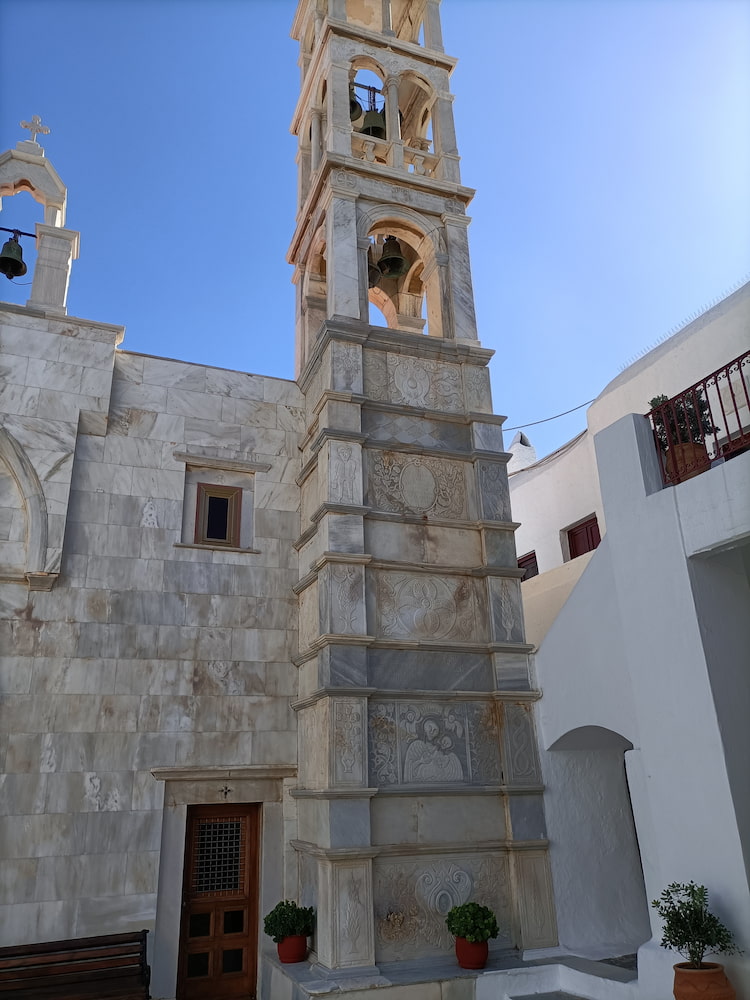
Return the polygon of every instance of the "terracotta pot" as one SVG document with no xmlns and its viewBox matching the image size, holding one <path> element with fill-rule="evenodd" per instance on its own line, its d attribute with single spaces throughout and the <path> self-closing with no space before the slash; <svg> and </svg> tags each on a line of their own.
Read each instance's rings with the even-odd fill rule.
<svg viewBox="0 0 750 1000">
<path fill-rule="evenodd" d="M 736 1000 L 736 993 L 725 975 L 723 966 L 717 963 L 706 963 L 699 969 L 691 968 L 688 963 L 681 963 L 674 966 L 674 985 L 673 992 L 676 1000 Z"/>
<path fill-rule="evenodd" d="M 305 935 L 293 935 L 285 938 L 281 941 L 277 943 L 277 948 L 279 960 L 285 964 L 299 963 L 305 960 L 307 952 L 307 939 Z"/>
<path fill-rule="evenodd" d="M 680 483 L 701 473 L 710 467 L 710 461 L 706 447 L 704 443 L 687 442 L 672 445 L 666 452 L 665 461 L 667 475 L 671 483 Z"/>
<path fill-rule="evenodd" d="M 481 969 L 485 966 L 488 956 L 488 941 L 476 943 L 470 942 L 461 937 L 457 937 L 455 943 L 456 956 L 459 966 L 466 969 Z"/>
</svg>

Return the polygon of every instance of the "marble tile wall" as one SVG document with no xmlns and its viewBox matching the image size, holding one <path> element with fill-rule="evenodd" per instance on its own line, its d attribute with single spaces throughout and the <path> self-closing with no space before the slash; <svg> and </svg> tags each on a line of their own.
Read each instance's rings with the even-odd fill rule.
<svg viewBox="0 0 750 1000">
<path fill-rule="evenodd" d="M 121 352 L 108 345 L 57 334 L 29 337 L 25 317 L 13 317 L 14 326 L 1 328 L 0 357 L 17 382 L 0 390 L 9 422 L 46 486 L 43 470 L 68 466 L 69 497 L 48 504 L 66 526 L 58 580 L 49 592 L 31 592 L 21 580 L 0 582 L 0 823 L 0 922 L 3 945 L 151 926 L 154 919 L 164 786 L 150 774 L 154 767 L 296 763 L 296 719 L 289 702 L 296 693 L 297 602 L 291 588 L 299 576 L 292 541 L 299 536 L 299 444 L 303 399 L 295 383 Z M 181 543 L 185 465 L 174 452 L 250 464 L 254 487 L 253 553 Z M 81 410 L 105 406 L 106 434 L 75 433 Z M 7 538 L 0 519 L 0 547 L 18 540 L 14 498 Z"/>
</svg>

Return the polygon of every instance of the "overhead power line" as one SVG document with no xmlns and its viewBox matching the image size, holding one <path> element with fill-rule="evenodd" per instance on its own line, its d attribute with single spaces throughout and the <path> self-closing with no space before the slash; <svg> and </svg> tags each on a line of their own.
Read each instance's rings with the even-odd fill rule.
<svg viewBox="0 0 750 1000">
<path fill-rule="evenodd" d="M 518 425 L 510 427 L 504 427 L 503 431 L 519 430 L 531 426 L 533 426 L 554 420 L 569 414 L 589 405 L 594 402 L 594 398 L 577 406 L 554 416 L 531 422 L 522 425 Z"/>
</svg>

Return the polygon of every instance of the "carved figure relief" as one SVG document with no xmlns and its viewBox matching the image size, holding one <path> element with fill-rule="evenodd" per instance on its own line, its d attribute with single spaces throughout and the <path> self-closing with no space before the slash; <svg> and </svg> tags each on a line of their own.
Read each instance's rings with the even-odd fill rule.
<svg viewBox="0 0 750 1000">
<path fill-rule="evenodd" d="M 332 464 L 332 477 L 330 485 L 330 493 L 332 501 L 348 504 L 353 504 L 357 502 L 355 498 L 355 481 L 358 470 L 358 464 L 352 453 L 352 446 L 348 444 L 337 444 L 334 448 L 334 460 Z"/>
<path fill-rule="evenodd" d="M 488 520 L 511 520 L 510 500 L 505 467 L 497 463 L 485 462 L 477 462 L 477 468 L 479 475 L 482 517 Z"/>
<path fill-rule="evenodd" d="M 373 870 L 376 924 L 376 961 L 397 960 L 407 956 L 416 946 L 423 952 L 438 954 L 451 947 L 453 940 L 444 924 L 445 916 L 452 907 L 471 900 L 491 907 L 497 916 L 500 931 L 498 944 L 506 947 L 512 944 L 509 885 L 506 859 L 502 857 L 436 858 L 423 857 L 415 861 L 377 859 Z"/>
<path fill-rule="evenodd" d="M 476 636 L 477 608 L 473 582 L 466 578 L 443 578 L 421 574 L 380 572 L 376 579 L 378 634 L 387 638 L 398 638 L 430 640 L 452 639 L 465 641 Z"/>
<path fill-rule="evenodd" d="M 370 785 L 377 786 L 471 783 L 482 784 L 499 783 L 501 779 L 498 725 L 491 705 L 483 702 L 466 702 L 447 704 L 443 702 L 372 702 L 369 709 L 369 747 Z"/>
<path fill-rule="evenodd" d="M 466 490 L 463 468 L 457 463 L 450 463 L 427 457 L 415 457 L 392 452 L 371 452 L 369 458 L 369 485 L 371 493 L 370 501 L 376 509 L 396 513 L 432 514 L 436 516 L 461 518 L 466 515 Z"/>
</svg>

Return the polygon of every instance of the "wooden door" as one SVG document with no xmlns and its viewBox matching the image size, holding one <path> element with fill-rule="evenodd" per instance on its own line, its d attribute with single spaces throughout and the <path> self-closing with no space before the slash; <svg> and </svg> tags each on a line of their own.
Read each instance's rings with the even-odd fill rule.
<svg viewBox="0 0 750 1000">
<path fill-rule="evenodd" d="M 231 1000 L 239 998 L 255 1000 L 257 972 L 259 833 L 260 805 L 253 804 L 237 806 L 192 806 L 188 808 L 177 996 L 180 1000 Z"/>
</svg>

